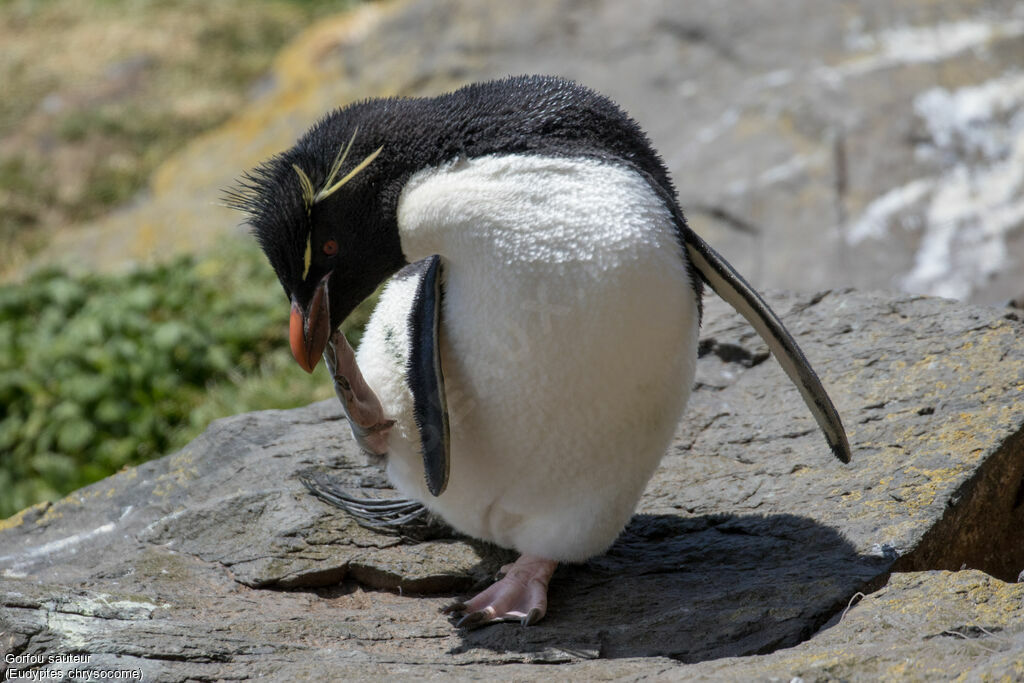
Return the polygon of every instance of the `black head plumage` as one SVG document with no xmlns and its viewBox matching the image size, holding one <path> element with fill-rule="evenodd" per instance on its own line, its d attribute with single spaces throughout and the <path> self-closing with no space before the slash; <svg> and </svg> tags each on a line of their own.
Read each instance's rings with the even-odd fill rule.
<svg viewBox="0 0 1024 683">
<path fill-rule="evenodd" d="M 524 76 L 470 85 L 439 97 L 373 99 L 356 103 L 326 115 L 290 149 L 248 172 L 228 197 L 228 203 L 246 213 L 255 236 L 278 275 L 287 294 L 305 306 L 319 279 L 329 272 L 339 280 L 331 291 L 346 291 L 345 302 L 331 300 L 333 326 L 384 279 L 406 263 L 401 250 L 396 214 L 401 191 L 412 173 L 457 159 L 496 154 L 531 154 L 596 158 L 629 166 L 647 177 L 676 215 L 682 231 L 684 224 L 667 171 L 639 126 L 610 100 L 569 80 L 545 76 Z M 310 204 L 308 182 L 315 196 L 332 178 L 332 166 L 346 146 L 350 148 L 339 174 L 345 174 L 372 156 L 372 160 L 337 191 Z M 323 248 L 329 240 L 337 244 L 333 255 Z"/>
</svg>

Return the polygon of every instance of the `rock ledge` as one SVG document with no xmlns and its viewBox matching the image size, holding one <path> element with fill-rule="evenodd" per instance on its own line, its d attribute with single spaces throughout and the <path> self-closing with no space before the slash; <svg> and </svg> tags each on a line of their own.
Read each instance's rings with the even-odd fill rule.
<svg viewBox="0 0 1024 683">
<path fill-rule="evenodd" d="M 755 334 L 720 302 L 709 298 L 696 391 L 673 444 L 630 525 L 608 553 L 583 565 L 560 568 L 552 582 L 550 616 L 533 629 L 509 624 L 460 633 L 437 610 L 453 598 L 483 583 L 510 555 L 505 551 L 444 533 L 415 544 L 369 532 L 307 493 L 298 477 L 311 472 L 335 478 L 374 496 L 389 493 L 379 472 L 361 462 L 334 401 L 295 410 L 245 414 L 217 422 L 185 449 L 80 490 L 58 503 L 35 506 L 0 524 L 0 648 L 32 669 L 31 656 L 89 654 L 88 668 L 142 671 L 148 680 L 184 681 L 265 676 L 337 678 L 448 675 L 484 678 L 543 678 L 557 669 L 561 678 L 809 678 L 944 677 L 962 671 L 1019 677 L 1024 659 L 1024 587 L 1010 583 L 1024 566 L 1024 548 L 1013 534 L 1024 524 L 1024 416 L 1019 409 L 1024 390 L 1024 324 L 1011 312 L 918 297 L 844 291 L 768 297 L 815 363 L 847 423 L 855 458 L 849 467 L 835 462 L 794 390 Z M 82 664 L 48 660 L 41 668 L 69 670 Z"/>
</svg>

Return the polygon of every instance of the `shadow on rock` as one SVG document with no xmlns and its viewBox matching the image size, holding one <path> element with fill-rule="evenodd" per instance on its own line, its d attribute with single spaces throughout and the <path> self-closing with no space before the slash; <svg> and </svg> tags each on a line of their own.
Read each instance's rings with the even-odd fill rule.
<svg viewBox="0 0 1024 683">
<path fill-rule="evenodd" d="M 870 580 L 887 571 L 891 559 L 860 556 L 839 533 L 808 518 L 793 515 L 745 516 L 719 515 L 696 517 L 638 514 L 608 552 L 582 565 L 560 567 L 551 584 L 548 617 L 536 627 L 524 628 L 516 624 L 504 624 L 462 633 L 462 644 L 454 653 L 480 648 L 529 652 L 560 650 L 574 657 L 609 658 L 664 656 L 687 662 L 770 652 L 805 640 L 848 602 L 850 596 Z"/>
</svg>

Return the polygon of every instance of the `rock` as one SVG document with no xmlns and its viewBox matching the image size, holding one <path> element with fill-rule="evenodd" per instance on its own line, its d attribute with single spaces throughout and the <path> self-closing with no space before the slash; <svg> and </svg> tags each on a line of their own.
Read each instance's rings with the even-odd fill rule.
<svg viewBox="0 0 1024 683">
<path fill-rule="evenodd" d="M 811 295 L 779 294 L 769 297 L 819 370 L 846 422 L 855 453 L 848 467 L 835 461 L 797 394 L 754 333 L 719 301 L 708 299 L 696 390 L 670 450 L 630 524 L 609 552 L 582 565 L 560 567 L 552 583 L 549 616 L 534 628 L 506 624 L 470 632 L 457 631 L 438 609 L 484 583 L 511 554 L 485 544 L 444 532 L 419 543 L 369 532 L 306 492 L 299 478 L 306 473 L 331 477 L 370 496 L 392 495 L 378 470 L 361 462 L 335 401 L 296 410 L 253 413 L 218 421 L 184 450 L 101 481 L 53 504 L 33 507 L 0 524 L 0 645 L 26 669 L 34 656 L 86 653 L 94 670 L 141 671 L 148 680 L 424 677 L 532 678 L 868 678 L 967 671 L 1013 676 L 1024 656 L 1021 586 L 1010 585 L 1024 565 L 1018 531 L 1024 520 L 1023 324 L 1015 313 L 928 298 L 837 291 Z M 52 661 L 45 668 L 67 670 L 83 663 Z"/>
<path fill-rule="evenodd" d="M 671 170 L 692 225 L 758 286 L 810 291 L 828 287 L 895 288 L 986 303 L 1004 302 L 1017 295 L 1024 270 L 1024 187 L 1018 171 L 1024 163 L 1024 119 L 1013 114 L 1024 104 L 1024 18 L 1017 3 L 1005 0 L 878 3 L 864 0 L 836 3 L 799 0 L 747 3 L 646 1 L 642 2 L 539 0 L 500 4 L 447 0 L 404 0 L 370 4 L 312 27 L 283 52 L 260 94 L 227 125 L 196 140 L 155 173 L 148 199 L 88 226 L 70 228 L 39 257 L 82 268 L 112 268 L 209 248 L 216 236 L 234 231 L 240 217 L 221 207 L 221 193 L 243 170 L 286 148 L 320 116 L 339 105 L 371 96 L 436 94 L 469 82 L 519 73 L 552 72 L 580 80 L 619 101 L 647 130 Z"/>
<path fill-rule="evenodd" d="M 907 680 L 930 681 L 957 678 L 969 680 L 1022 680 L 1024 670 L 1024 584 L 1007 584 L 977 570 L 954 572 L 893 573 L 886 586 L 836 616 L 827 628 L 802 645 L 766 656 L 708 662 L 684 670 L 687 678 L 730 680 Z"/>
</svg>

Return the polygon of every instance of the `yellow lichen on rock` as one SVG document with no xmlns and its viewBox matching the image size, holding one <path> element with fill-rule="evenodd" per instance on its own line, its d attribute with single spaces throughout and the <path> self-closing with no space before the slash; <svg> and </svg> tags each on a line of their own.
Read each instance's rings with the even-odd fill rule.
<svg viewBox="0 0 1024 683">
<path fill-rule="evenodd" d="M 200 475 L 194 463 L 192 452 L 187 449 L 174 456 L 171 456 L 171 465 L 169 471 L 157 477 L 153 490 L 153 496 L 165 496 L 177 489 L 184 488 L 192 481 L 198 479 Z"/>
<path fill-rule="evenodd" d="M 22 525 L 25 521 L 27 516 L 34 514 L 40 514 L 46 511 L 52 504 L 48 501 L 43 501 L 22 510 L 8 518 L 0 520 L 0 531 L 4 531 Z"/>
</svg>

